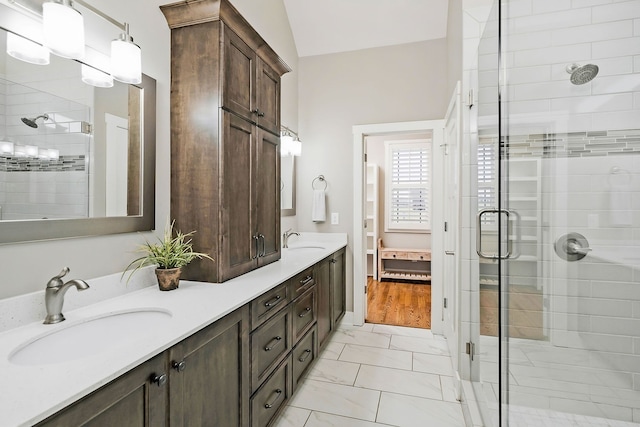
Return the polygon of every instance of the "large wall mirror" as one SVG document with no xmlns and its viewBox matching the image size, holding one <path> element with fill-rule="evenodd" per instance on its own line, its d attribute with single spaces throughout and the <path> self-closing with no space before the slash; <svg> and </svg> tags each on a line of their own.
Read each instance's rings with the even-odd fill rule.
<svg viewBox="0 0 640 427">
<path fill-rule="evenodd" d="M 151 230 L 154 226 L 155 188 L 155 129 L 156 81 L 144 74 L 142 84 L 130 85 L 117 82 L 110 88 L 98 88 L 81 82 L 81 63 L 51 55 L 49 65 L 36 65 L 18 60 L 6 54 L 7 31 L 0 30 L 0 165 L 0 243 L 8 243 Z"/>
<path fill-rule="evenodd" d="M 295 157 L 291 155 L 281 156 L 281 216 L 292 216 L 296 215 L 296 190 L 295 167 Z"/>
</svg>

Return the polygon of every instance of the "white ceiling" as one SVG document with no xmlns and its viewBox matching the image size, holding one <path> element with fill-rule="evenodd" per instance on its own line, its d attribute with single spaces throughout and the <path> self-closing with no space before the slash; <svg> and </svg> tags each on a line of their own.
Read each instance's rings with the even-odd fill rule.
<svg viewBox="0 0 640 427">
<path fill-rule="evenodd" d="M 299 56 L 301 57 L 409 43 L 446 37 L 448 0 L 283 0 L 286 9 Z"/>
</svg>

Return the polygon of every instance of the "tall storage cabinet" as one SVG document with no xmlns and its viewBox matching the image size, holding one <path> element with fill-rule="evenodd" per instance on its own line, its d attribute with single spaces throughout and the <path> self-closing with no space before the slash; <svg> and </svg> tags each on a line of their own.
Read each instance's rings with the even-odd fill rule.
<svg viewBox="0 0 640 427">
<path fill-rule="evenodd" d="M 227 0 L 196 0 L 160 6 L 171 29 L 171 216 L 181 231 L 197 230 L 193 236 L 194 250 L 209 254 L 215 261 L 202 260 L 191 263 L 183 272 L 183 278 L 198 281 L 221 282 L 280 259 L 280 166 L 279 143 L 280 115 L 280 77 L 290 70 L 285 64 Z"/>
</svg>

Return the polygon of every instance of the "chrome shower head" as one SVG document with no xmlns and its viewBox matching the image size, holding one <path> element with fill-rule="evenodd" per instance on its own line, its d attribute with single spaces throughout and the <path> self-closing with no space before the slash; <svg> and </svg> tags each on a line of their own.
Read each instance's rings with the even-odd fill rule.
<svg viewBox="0 0 640 427">
<path fill-rule="evenodd" d="M 599 66 L 592 64 L 587 64 L 583 66 L 574 63 L 566 67 L 566 71 L 570 74 L 570 81 L 575 85 L 581 85 L 589 82 L 594 79 L 597 75 L 599 71 Z"/>
<path fill-rule="evenodd" d="M 48 121 L 49 117 L 46 113 L 44 114 L 36 117 L 32 119 L 26 118 L 25 117 L 21 118 L 22 122 L 28 126 L 34 128 L 38 128 L 38 124 L 36 122 L 38 119 L 43 118 L 43 119 Z"/>
</svg>

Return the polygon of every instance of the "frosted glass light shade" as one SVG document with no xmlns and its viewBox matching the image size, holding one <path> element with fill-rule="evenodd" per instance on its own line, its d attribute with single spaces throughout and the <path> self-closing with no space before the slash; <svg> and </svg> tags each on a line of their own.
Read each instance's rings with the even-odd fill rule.
<svg viewBox="0 0 640 427">
<path fill-rule="evenodd" d="M 30 63 L 38 65 L 46 65 L 50 63 L 50 53 L 46 48 L 40 45 L 13 33 L 7 32 L 7 53 L 11 56 L 17 59 Z"/>
<path fill-rule="evenodd" d="M 301 142 L 300 140 L 296 138 L 296 139 L 292 141 L 291 147 L 290 150 L 290 154 L 297 157 L 301 156 L 302 146 Z"/>
<path fill-rule="evenodd" d="M 112 76 L 104 72 L 90 66 L 83 64 L 81 68 L 82 76 L 82 81 L 85 83 L 96 87 L 107 88 L 113 87 L 114 83 Z"/>
<path fill-rule="evenodd" d="M 141 50 L 139 46 L 133 43 L 132 39 L 126 34 L 122 34 L 121 38 L 111 41 L 111 71 L 113 78 L 124 83 L 131 84 L 137 84 L 142 81 L 141 74 Z"/>
<path fill-rule="evenodd" d="M 70 0 L 63 0 L 59 2 L 50 1 L 43 4 L 43 21 L 44 43 L 47 48 L 53 53 L 62 57 L 74 59 L 81 59 L 84 55 L 85 44 L 84 31 L 84 22 L 81 13 L 74 9 Z"/>
</svg>

